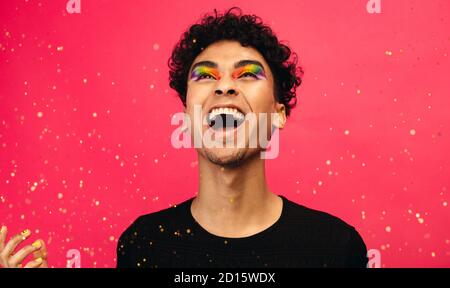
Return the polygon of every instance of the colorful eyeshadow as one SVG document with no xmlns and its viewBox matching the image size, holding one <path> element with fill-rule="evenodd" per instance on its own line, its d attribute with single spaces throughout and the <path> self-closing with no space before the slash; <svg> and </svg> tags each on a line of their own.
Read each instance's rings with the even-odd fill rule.
<svg viewBox="0 0 450 288">
<path fill-rule="evenodd" d="M 233 75 L 234 78 L 238 78 L 246 74 L 246 73 L 250 73 L 254 75 L 257 79 L 261 79 L 265 78 L 265 74 L 263 69 L 260 65 L 254 64 L 249 64 L 242 67 L 241 67 L 234 72 Z"/>
<path fill-rule="evenodd" d="M 192 71 L 191 75 L 191 79 L 195 80 L 196 81 L 205 78 L 201 78 L 199 77 L 206 76 L 210 76 L 217 80 L 221 79 L 220 78 L 220 76 L 217 70 L 217 69 L 205 66 L 198 66 Z"/>
</svg>

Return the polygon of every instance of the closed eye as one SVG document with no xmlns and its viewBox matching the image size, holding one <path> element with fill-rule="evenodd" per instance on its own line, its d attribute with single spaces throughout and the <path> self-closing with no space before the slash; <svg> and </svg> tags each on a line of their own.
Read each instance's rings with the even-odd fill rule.
<svg viewBox="0 0 450 288">
<path fill-rule="evenodd" d="M 198 75 L 197 80 L 206 79 L 214 79 L 216 78 L 212 75 L 208 74 L 203 74 L 199 76 Z"/>
<path fill-rule="evenodd" d="M 254 73 L 248 72 L 246 72 L 242 74 L 238 77 L 240 78 L 244 77 L 245 78 L 248 76 L 255 78 L 257 78 L 257 77 Z"/>
</svg>

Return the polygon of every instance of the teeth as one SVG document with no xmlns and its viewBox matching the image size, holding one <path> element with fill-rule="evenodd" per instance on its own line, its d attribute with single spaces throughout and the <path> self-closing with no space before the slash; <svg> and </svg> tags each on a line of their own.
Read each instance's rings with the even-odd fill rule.
<svg viewBox="0 0 450 288">
<path fill-rule="evenodd" d="M 209 118 L 212 119 L 218 115 L 223 114 L 228 114 L 232 115 L 235 119 L 241 120 L 244 119 L 245 116 L 235 108 L 214 108 L 209 114 Z"/>
</svg>

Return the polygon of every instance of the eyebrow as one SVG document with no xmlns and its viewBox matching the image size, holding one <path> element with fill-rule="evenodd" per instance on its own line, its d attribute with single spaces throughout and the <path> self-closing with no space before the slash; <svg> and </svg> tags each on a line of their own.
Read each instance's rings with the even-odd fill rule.
<svg viewBox="0 0 450 288">
<path fill-rule="evenodd" d="M 234 64 L 234 68 L 239 68 L 248 65 L 252 64 L 260 66 L 263 71 L 264 72 L 265 72 L 264 67 L 259 61 L 253 60 L 240 60 Z M 212 68 L 216 68 L 218 67 L 217 63 L 211 61 L 205 60 L 207 61 L 201 61 L 194 64 L 191 70 L 192 71 L 196 68 L 200 66 L 204 66 Z"/>
</svg>

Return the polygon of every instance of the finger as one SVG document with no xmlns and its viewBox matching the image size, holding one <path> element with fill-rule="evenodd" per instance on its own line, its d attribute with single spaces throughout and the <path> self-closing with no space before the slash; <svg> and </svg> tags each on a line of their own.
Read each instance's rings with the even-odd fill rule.
<svg viewBox="0 0 450 288">
<path fill-rule="evenodd" d="M 41 242 L 41 248 L 35 252 L 34 253 L 34 257 L 37 258 L 41 258 L 43 259 L 42 264 L 37 268 L 48 268 L 48 259 L 47 261 L 48 254 L 47 249 L 45 243 L 42 239 L 37 240 Z"/>
<path fill-rule="evenodd" d="M 29 261 L 24 267 L 25 268 L 38 268 L 42 265 L 44 260 L 42 258 L 39 258 L 35 259 L 33 261 Z"/>
<path fill-rule="evenodd" d="M 37 267 L 40 268 L 48 268 L 48 264 L 47 259 L 43 259 L 43 261 L 41 265 Z"/>
<path fill-rule="evenodd" d="M 5 257 L 9 257 L 13 252 L 18 245 L 28 237 L 30 236 L 31 232 L 29 229 L 27 229 L 18 234 L 17 234 L 11 238 L 9 242 L 7 243 L 5 247 L 1 252 L 1 256 Z"/>
<path fill-rule="evenodd" d="M 25 246 L 12 256 L 9 259 L 9 265 L 14 267 L 23 262 L 23 261 L 29 254 L 34 252 L 40 249 L 41 247 L 41 242 L 37 240 L 31 245 L 29 245 Z"/>
<path fill-rule="evenodd" d="M 7 234 L 7 227 L 5 226 L 1 226 L 0 233 L 0 252 L 4 249 L 5 245 L 5 241 Z"/>
<path fill-rule="evenodd" d="M 44 261 L 46 260 L 47 256 L 47 249 L 45 243 L 42 239 L 39 239 L 35 241 L 35 243 L 38 242 L 40 243 L 40 249 L 36 250 L 33 254 L 33 256 L 35 259 L 40 258 L 44 259 Z"/>
</svg>

